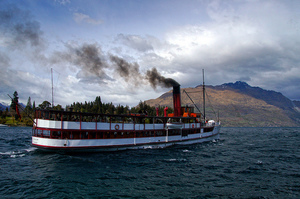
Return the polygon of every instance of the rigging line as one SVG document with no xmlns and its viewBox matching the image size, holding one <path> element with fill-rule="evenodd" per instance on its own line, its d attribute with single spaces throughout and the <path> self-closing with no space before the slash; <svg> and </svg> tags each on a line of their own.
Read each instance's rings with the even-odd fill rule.
<svg viewBox="0 0 300 199">
<path fill-rule="evenodd" d="M 189 98 L 195 106 L 196 108 L 201 114 L 202 116 L 202 113 L 198 107 L 197 106 L 192 99 L 184 89 L 183 92 L 185 92 Z"/>
<path fill-rule="evenodd" d="M 193 91 L 191 92 L 192 91 L 186 93 L 202 93 L 202 91 Z"/>
<path fill-rule="evenodd" d="M 55 96 L 58 86 L 59 79 L 60 77 L 60 73 L 58 73 L 58 78 L 57 76 L 56 82 L 54 88 L 54 94 Z M 57 72 L 57 71 L 56 70 L 56 72 Z"/>
<path fill-rule="evenodd" d="M 56 70 L 53 68 L 52 67 L 53 72 L 57 73 L 58 75 L 56 79 L 55 81 L 55 79 L 52 81 L 56 82 L 53 84 L 55 84 L 53 90 L 54 88 L 53 97 L 56 95 L 58 86 L 57 87 L 58 84 L 61 73 L 60 73 Z M 53 76 L 54 78 L 54 73 Z"/>
</svg>

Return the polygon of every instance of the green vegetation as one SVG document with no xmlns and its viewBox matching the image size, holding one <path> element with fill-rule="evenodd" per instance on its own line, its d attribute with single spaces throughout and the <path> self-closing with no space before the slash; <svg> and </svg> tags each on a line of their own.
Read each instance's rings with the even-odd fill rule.
<svg viewBox="0 0 300 199">
<path fill-rule="evenodd" d="M 29 97 L 27 104 L 27 105 L 24 110 L 20 105 L 18 99 L 19 99 L 17 90 L 15 91 L 11 100 L 10 110 L 7 107 L 5 111 L 1 110 L 0 111 L 0 122 L 1 124 L 5 124 L 11 126 L 32 126 L 33 124 L 32 118 L 34 113 L 35 107 L 35 102 L 33 106 L 31 103 L 31 98 Z"/>
<path fill-rule="evenodd" d="M 138 106 L 136 107 L 132 107 L 131 110 L 128 106 L 118 105 L 116 106 L 111 103 L 103 103 L 102 104 L 101 99 L 99 95 L 94 101 L 82 103 L 77 102 L 76 104 L 75 102 L 71 105 L 66 107 L 66 109 L 72 109 L 72 111 L 77 112 L 85 112 L 103 114 L 115 114 L 120 115 L 125 114 L 136 113 L 145 114 L 151 116 L 155 116 L 156 114 L 156 107 L 147 105 L 145 102 L 140 102 Z M 159 106 L 159 115 L 163 115 L 164 107 Z M 169 108 L 168 113 L 170 113 L 174 110 Z"/>
<path fill-rule="evenodd" d="M 18 99 L 19 99 L 17 91 L 15 91 L 12 100 L 9 111 L 7 107 L 5 111 L 0 110 L 0 123 L 5 124 L 11 126 L 33 126 L 33 121 L 35 109 L 46 109 L 63 110 L 62 106 L 58 104 L 57 106 L 52 107 L 50 102 L 45 101 L 36 107 L 34 101 L 32 104 L 30 96 L 28 99 L 26 107 L 23 109 L 19 104 Z M 65 110 L 69 111 L 80 112 L 96 113 L 101 114 L 116 114 L 118 115 L 134 113 L 145 114 L 151 116 L 156 116 L 156 107 L 147 105 L 145 102 L 140 102 L 138 106 L 131 108 L 128 106 L 118 105 L 116 106 L 111 103 L 102 103 L 100 96 L 97 96 L 94 102 L 93 101 L 82 103 L 77 102 L 70 105 L 67 105 Z M 165 106 L 158 106 L 159 111 L 159 115 L 163 115 L 164 110 Z M 169 108 L 168 113 L 173 112 L 173 109 Z"/>
</svg>

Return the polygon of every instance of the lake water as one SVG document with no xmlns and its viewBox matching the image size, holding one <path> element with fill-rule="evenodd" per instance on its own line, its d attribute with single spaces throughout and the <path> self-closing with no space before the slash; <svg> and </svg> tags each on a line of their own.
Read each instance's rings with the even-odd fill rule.
<svg viewBox="0 0 300 199">
<path fill-rule="evenodd" d="M 0 128 L 0 198 L 267 198 L 300 198 L 300 128 L 222 128 L 219 141 L 208 143 L 173 147 L 162 149 L 129 150 L 119 152 L 99 153 L 61 154 L 42 152 L 31 146 L 31 128 L 17 127 Z"/>
</svg>

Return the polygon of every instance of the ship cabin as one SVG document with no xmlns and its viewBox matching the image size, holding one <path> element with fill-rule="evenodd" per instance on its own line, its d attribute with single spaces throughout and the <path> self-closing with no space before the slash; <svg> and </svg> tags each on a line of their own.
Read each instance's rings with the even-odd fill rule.
<svg viewBox="0 0 300 199">
<path fill-rule="evenodd" d="M 194 113 L 194 107 L 185 106 L 180 108 L 180 116 L 176 117 L 173 113 L 166 116 L 149 116 L 141 114 L 113 115 L 75 112 L 69 111 L 47 110 L 35 110 L 35 123 L 33 128 L 32 136 L 41 137 L 55 139 L 102 139 L 125 138 L 131 138 L 179 135 L 185 136 L 202 132 L 208 132 L 213 130 L 213 127 L 206 126 L 201 123 L 200 114 L 198 113 Z M 181 128 L 168 129 L 167 123 L 176 123 L 181 125 Z"/>
</svg>

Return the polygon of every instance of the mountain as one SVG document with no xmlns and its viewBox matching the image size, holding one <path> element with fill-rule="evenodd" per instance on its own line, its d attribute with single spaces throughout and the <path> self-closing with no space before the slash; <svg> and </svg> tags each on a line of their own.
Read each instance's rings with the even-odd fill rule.
<svg viewBox="0 0 300 199">
<path fill-rule="evenodd" d="M 6 108 L 9 108 L 9 105 L 3 102 L 1 103 L 0 104 L 0 110 L 4 111 Z"/>
<path fill-rule="evenodd" d="M 219 111 L 220 120 L 224 126 L 247 127 L 271 127 L 288 126 L 292 127 L 296 126 L 300 126 L 300 114 L 299 109 L 296 104 L 297 104 L 278 92 L 266 90 L 258 87 L 253 87 L 244 82 L 239 81 L 234 83 L 228 83 L 216 86 L 206 86 L 206 112 L 207 118 L 212 118 L 216 119 Z M 191 101 L 183 91 L 184 90 L 187 92 L 201 112 L 203 104 L 202 95 L 202 86 L 197 86 L 194 88 L 182 88 L 181 91 L 182 105 L 193 105 Z M 173 107 L 172 94 L 172 90 L 166 93 L 165 93 L 158 98 L 145 101 L 148 104 L 152 106 L 166 106 Z"/>
<path fill-rule="evenodd" d="M 4 111 L 7 107 L 9 111 L 10 107 L 10 104 L 5 104 L 7 103 L 3 102 L 1 103 L 0 104 L 0 110 Z M 26 106 L 25 104 L 21 103 L 18 104 L 24 109 Z"/>
<path fill-rule="evenodd" d="M 293 100 L 294 105 L 298 108 L 300 108 L 300 101 Z"/>
<path fill-rule="evenodd" d="M 269 104 L 276 106 L 283 109 L 293 109 L 295 106 L 291 100 L 281 94 L 281 93 L 269 90 L 265 90 L 261 88 L 257 87 L 252 87 L 246 83 L 245 82 L 237 81 L 238 82 L 224 84 L 220 86 L 216 86 L 216 88 L 223 89 L 231 89 L 250 96 L 255 98 L 263 100 Z"/>
</svg>

